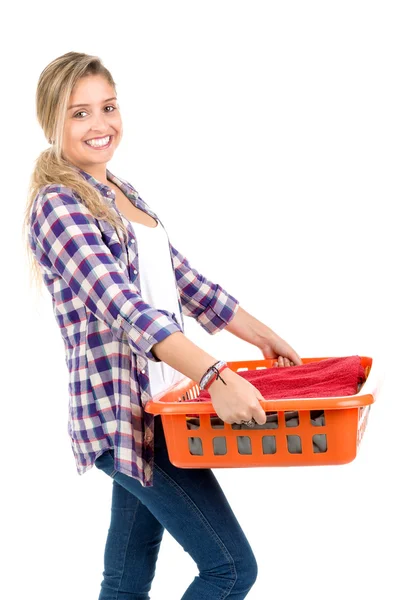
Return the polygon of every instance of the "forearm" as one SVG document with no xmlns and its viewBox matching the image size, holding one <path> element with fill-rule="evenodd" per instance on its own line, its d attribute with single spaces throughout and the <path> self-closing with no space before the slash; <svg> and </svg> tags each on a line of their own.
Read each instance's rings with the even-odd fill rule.
<svg viewBox="0 0 400 600">
<path fill-rule="evenodd" d="M 225 329 L 236 336 L 251 344 L 259 347 L 267 336 L 271 330 L 265 325 L 243 309 L 240 305 L 238 310 L 230 322 L 226 325 Z"/>
<path fill-rule="evenodd" d="M 199 383 L 202 377 L 207 370 L 219 360 L 204 351 L 190 340 L 181 332 L 175 332 L 156 344 L 152 346 L 152 353 L 158 358 L 170 366 L 191 379 Z"/>
<path fill-rule="evenodd" d="M 152 351 L 155 356 L 175 369 L 196 382 L 200 382 L 201 378 L 209 367 L 216 363 L 218 359 L 204 351 L 192 342 L 182 332 L 175 332 L 153 346 Z M 236 336 L 253 345 L 260 346 L 265 338 L 271 330 L 265 325 L 239 306 L 238 310 L 232 319 L 225 327 L 225 329 Z"/>
</svg>

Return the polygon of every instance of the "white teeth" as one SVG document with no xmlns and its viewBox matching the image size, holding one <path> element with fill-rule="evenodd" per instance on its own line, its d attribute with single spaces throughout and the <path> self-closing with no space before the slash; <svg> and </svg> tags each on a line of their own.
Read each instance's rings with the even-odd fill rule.
<svg viewBox="0 0 400 600">
<path fill-rule="evenodd" d="M 104 146 L 108 144 L 110 139 L 110 135 L 106 137 L 101 139 L 93 140 L 86 141 L 87 144 L 91 146 L 99 147 Z"/>
</svg>

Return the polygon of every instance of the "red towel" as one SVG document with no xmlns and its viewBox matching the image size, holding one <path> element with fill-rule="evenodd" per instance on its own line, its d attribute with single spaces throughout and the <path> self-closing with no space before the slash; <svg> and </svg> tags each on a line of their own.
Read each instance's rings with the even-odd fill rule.
<svg viewBox="0 0 400 600">
<path fill-rule="evenodd" d="M 330 397 L 354 395 L 358 390 L 358 384 L 365 381 L 365 373 L 359 356 L 350 356 L 348 357 L 330 358 L 316 362 L 290 367 L 280 367 L 258 370 L 241 371 L 237 373 L 257 388 L 265 399 L 294 398 Z M 208 391 L 202 390 L 197 398 L 188 401 L 209 401 L 211 397 Z M 224 379 L 224 371 L 220 375 Z"/>
</svg>

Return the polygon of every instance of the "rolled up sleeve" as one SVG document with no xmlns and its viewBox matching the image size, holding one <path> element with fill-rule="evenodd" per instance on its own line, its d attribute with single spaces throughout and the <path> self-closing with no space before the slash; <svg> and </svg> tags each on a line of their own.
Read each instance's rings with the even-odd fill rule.
<svg viewBox="0 0 400 600">
<path fill-rule="evenodd" d="M 239 301 L 218 284 L 212 282 L 191 266 L 187 258 L 182 254 L 170 243 L 173 259 L 176 279 L 179 289 L 183 313 L 187 316 L 195 318 L 198 323 L 210 334 L 214 334 L 223 329 L 229 323 L 236 313 L 239 307 Z"/>
<path fill-rule="evenodd" d="M 141 296 L 137 287 L 131 282 L 103 239 L 96 220 L 84 204 L 76 198 L 72 192 L 48 192 L 39 198 L 31 223 L 30 234 L 37 246 L 36 255 L 41 254 L 46 266 L 62 278 L 72 291 L 95 317 L 107 325 L 119 340 L 126 336 L 132 351 L 156 362 L 161 362 L 152 352 L 152 346 L 161 341 L 169 335 L 182 330 L 169 311 L 156 309 L 145 302 Z"/>
</svg>

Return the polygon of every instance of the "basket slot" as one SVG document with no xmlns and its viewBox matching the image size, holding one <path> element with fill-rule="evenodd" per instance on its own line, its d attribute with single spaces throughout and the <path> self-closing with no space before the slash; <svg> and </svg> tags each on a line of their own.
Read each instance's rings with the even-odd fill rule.
<svg viewBox="0 0 400 600">
<path fill-rule="evenodd" d="M 262 439 L 262 446 L 263 454 L 275 454 L 276 452 L 276 438 L 273 434 L 268 436 L 263 436 Z"/>
<path fill-rule="evenodd" d="M 199 396 L 200 392 L 198 385 L 197 384 L 186 390 L 186 391 L 183 395 L 178 397 L 177 400 L 179 402 L 184 402 L 188 400 L 193 400 L 197 398 Z"/>
<path fill-rule="evenodd" d="M 236 441 L 237 439 L 237 449 L 239 454 L 251 455 L 252 453 L 251 440 L 249 436 L 237 436 Z"/>
<path fill-rule="evenodd" d="M 199 429 L 200 425 L 200 421 L 199 416 L 192 417 L 186 419 L 186 428 L 190 430 Z"/>
<path fill-rule="evenodd" d="M 225 455 L 227 454 L 227 450 L 226 437 L 214 437 L 213 440 L 213 447 L 214 455 Z"/>
<path fill-rule="evenodd" d="M 326 434 L 316 434 L 312 436 L 313 446 L 313 452 L 316 453 L 322 453 L 327 452 L 327 438 Z"/>
<path fill-rule="evenodd" d="M 298 427 L 299 425 L 299 412 L 297 411 L 285 411 L 284 416 L 285 414 L 285 423 L 286 427 Z"/>
<path fill-rule="evenodd" d="M 302 452 L 302 441 L 300 436 L 298 435 L 288 435 L 286 436 L 287 446 L 288 452 L 292 454 L 301 454 Z"/>
<path fill-rule="evenodd" d="M 310 413 L 310 421 L 311 425 L 316 426 L 324 426 L 326 425 L 325 418 L 325 411 L 323 410 L 311 410 Z"/>
<path fill-rule="evenodd" d="M 358 422 L 357 441 L 357 445 L 359 445 L 363 437 L 366 427 L 371 406 L 370 405 L 368 406 L 360 407 L 358 411 Z"/>
<path fill-rule="evenodd" d="M 199 437 L 189 437 L 188 439 L 189 447 L 189 451 L 191 455 L 197 455 L 202 456 L 203 454 L 203 450 L 202 439 Z"/>
<path fill-rule="evenodd" d="M 270 368 L 264 365 L 260 365 L 262 366 L 256 366 L 255 369 L 253 365 L 252 370 L 265 370 L 265 369 Z M 249 369 L 249 367 L 240 367 L 234 370 L 237 372 L 244 371 L 248 371 Z"/>
<path fill-rule="evenodd" d="M 211 428 L 216 429 L 224 429 L 225 427 L 225 422 L 221 419 L 218 417 L 211 416 L 210 418 L 210 422 Z"/>
</svg>

